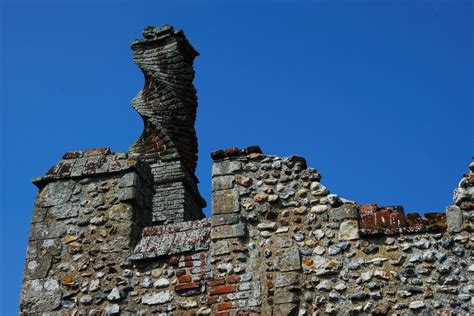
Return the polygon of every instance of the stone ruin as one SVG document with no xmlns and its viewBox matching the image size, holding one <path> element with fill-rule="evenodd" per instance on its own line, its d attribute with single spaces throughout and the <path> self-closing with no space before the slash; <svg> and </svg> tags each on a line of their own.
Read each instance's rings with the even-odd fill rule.
<svg viewBox="0 0 474 316">
<path fill-rule="evenodd" d="M 108 148 L 69 152 L 42 177 L 32 181 L 39 189 L 34 209 L 25 266 L 19 314 L 68 315 L 275 315 L 370 314 L 374 315 L 401 314 L 451 315 L 471 313 L 474 308 L 474 218 L 474 163 L 455 190 L 453 205 L 447 207 L 446 214 L 405 214 L 402 206 L 360 205 L 330 192 L 322 183 L 318 171 L 307 166 L 304 158 L 296 156 L 283 158 L 264 154 L 257 145 L 243 149 L 232 148 L 212 152 L 212 216 L 206 219 L 201 209 L 206 205 L 197 188 L 198 181 L 194 174 L 197 161 L 197 140 L 194 128 L 197 105 L 196 92 L 192 83 L 194 77 L 193 60 L 198 54 L 181 31 L 166 26 L 162 28 L 146 27 L 143 39 L 132 42 L 133 58 L 144 74 L 145 86 L 131 103 L 145 121 L 143 134 L 127 153 L 114 153 Z"/>
</svg>

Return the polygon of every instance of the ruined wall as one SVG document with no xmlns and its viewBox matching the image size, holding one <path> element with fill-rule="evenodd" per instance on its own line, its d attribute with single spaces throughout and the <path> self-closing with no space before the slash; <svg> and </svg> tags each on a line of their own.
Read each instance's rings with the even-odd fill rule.
<svg viewBox="0 0 474 316">
<path fill-rule="evenodd" d="M 315 169 L 307 168 L 305 159 L 295 156 L 283 158 L 233 148 L 213 153 L 213 214 L 211 223 L 228 234 L 243 233 L 238 240 L 245 244 L 246 272 L 259 279 L 258 284 L 247 283 L 234 289 L 232 297 L 252 297 L 262 304 L 254 308 L 247 299 L 229 300 L 228 294 L 213 299 L 220 302 L 215 310 L 250 310 L 269 315 L 299 315 L 327 313 L 346 314 L 384 314 L 391 313 L 406 314 L 427 311 L 438 313 L 452 311 L 471 311 L 473 307 L 474 278 L 472 225 L 466 214 L 473 212 L 473 163 L 470 173 L 464 177 L 454 196 L 457 206 L 448 207 L 448 233 L 444 214 L 426 214 L 424 218 L 416 214 L 404 215 L 402 206 L 380 207 L 376 205 L 360 205 L 331 193 L 320 181 L 321 176 Z M 230 249 L 225 239 L 221 239 L 219 234 L 213 234 L 211 248 L 216 268 L 221 263 L 231 263 L 232 267 L 240 265 L 239 256 L 229 250 L 216 256 L 216 249 Z M 464 214 L 464 221 L 457 211 L 458 207 Z M 230 276 L 239 276 L 231 271 Z"/>
<path fill-rule="evenodd" d="M 296 156 L 282 158 L 264 154 L 255 146 L 244 149 L 231 148 L 212 152 L 212 216 L 205 220 L 201 209 L 205 204 L 197 189 L 197 179 L 194 174 L 197 150 L 194 128 L 197 101 L 192 81 L 194 74 L 191 63 L 197 54 L 181 32 L 169 27 L 145 29 L 144 39 L 133 43 L 134 59 L 145 74 L 145 86 L 132 103 L 144 120 L 144 133 L 127 153 L 113 153 L 107 148 L 69 152 L 41 178 L 33 180 L 39 189 L 33 214 L 20 303 L 20 314 L 61 315 L 298 315 L 348 315 L 466 314 L 474 310 L 474 236 L 474 162 L 454 192 L 454 201 L 445 214 L 405 214 L 402 206 L 360 205 L 330 192 L 322 183 L 320 172 L 307 166 L 304 158 Z"/>
<path fill-rule="evenodd" d="M 128 259 L 141 236 L 143 227 L 151 225 L 152 176 L 148 166 L 125 154 L 114 154 L 107 148 L 82 152 L 74 152 L 66 153 L 61 161 L 51 169 L 45 177 L 36 179 L 35 183 L 40 190 L 36 200 L 29 240 L 20 306 L 20 312 L 26 313 L 68 310 L 78 305 L 86 306 L 101 304 L 104 311 L 114 311 L 114 305 L 102 303 L 122 299 L 126 292 L 131 290 L 127 285 L 127 277 L 133 273 L 133 267 Z"/>
<path fill-rule="evenodd" d="M 314 169 L 308 168 L 303 158 L 295 156 L 285 158 L 263 155 L 258 147 L 213 152 L 212 215 L 210 219 L 152 226 L 151 215 L 152 180 L 146 165 L 122 154 L 112 154 L 107 150 L 68 154 L 46 176 L 36 181 L 41 190 L 36 203 L 25 272 L 21 306 L 23 312 L 38 312 L 118 315 L 122 314 L 199 315 L 236 315 L 249 314 L 272 315 L 368 314 L 381 315 L 392 314 L 469 312 L 473 307 L 474 278 L 472 220 L 468 215 L 472 212 L 473 170 L 463 178 L 455 192 L 455 205 L 448 207 L 448 219 L 442 214 L 405 214 L 400 206 L 360 205 L 331 193 L 321 182 L 321 175 Z"/>
</svg>

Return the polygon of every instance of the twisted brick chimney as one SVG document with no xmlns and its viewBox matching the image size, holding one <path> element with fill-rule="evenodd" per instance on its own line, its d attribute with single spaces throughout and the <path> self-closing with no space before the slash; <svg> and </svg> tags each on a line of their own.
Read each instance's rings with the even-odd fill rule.
<svg viewBox="0 0 474 316">
<path fill-rule="evenodd" d="M 144 120 L 144 129 L 142 135 L 130 148 L 128 152 L 137 154 L 151 165 L 155 181 L 156 194 L 154 198 L 154 207 L 153 222 L 158 223 L 171 222 L 203 218 L 202 208 L 206 205 L 199 193 L 197 187 L 198 180 L 194 175 L 197 163 L 198 144 L 194 125 L 196 117 L 197 101 L 196 91 L 192 82 L 194 78 L 193 59 L 200 54 L 192 47 L 181 30 L 175 30 L 170 26 L 161 27 L 146 27 L 143 33 L 144 39 L 134 41 L 131 46 L 134 53 L 133 59 L 144 74 L 145 82 L 144 87 L 132 101 L 132 106 Z"/>
</svg>

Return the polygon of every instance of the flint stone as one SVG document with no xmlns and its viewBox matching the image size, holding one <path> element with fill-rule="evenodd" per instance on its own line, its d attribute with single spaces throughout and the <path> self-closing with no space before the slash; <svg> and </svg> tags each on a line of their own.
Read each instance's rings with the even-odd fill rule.
<svg viewBox="0 0 474 316">
<path fill-rule="evenodd" d="M 457 256 L 463 256 L 464 254 L 464 249 L 458 246 L 456 247 L 454 247 L 451 252 Z"/>
<path fill-rule="evenodd" d="M 232 174 L 242 169 L 242 163 L 239 161 L 225 161 L 221 162 L 214 162 L 213 166 L 212 167 L 212 176 L 227 175 Z"/>
<path fill-rule="evenodd" d="M 334 221 L 341 221 L 347 219 L 357 219 L 357 208 L 352 204 L 345 204 L 341 206 L 333 209 L 328 213 L 329 215 L 329 220 Z"/>
<path fill-rule="evenodd" d="M 325 248 L 318 245 L 319 246 L 317 246 L 313 249 L 313 253 L 319 255 L 321 255 L 326 251 Z"/>
<path fill-rule="evenodd" d="M 261 223 L 257 225 L 257 229 L 262 230 L 274 230 L 278 227 L 277 226 L 275 222 L 264 222 L 266 223 Z"/>
<path fill-rule="evenodd" d="M 114 315 L 118 315 L 120 311 L 120 306 L 117 304 L 112 304 L 114 305 L 109 305 L 105 307 L 105 315 L 110 316 Z"/>
<path fill-rule="evenodd" d="M 325 232 L 323 230 L 319 229 L 312 232 L 312 233 L 315 238 L 319 240 L 321 239 L 325 236 Z"/>
<path fill-rule="evenodd" d="M 299 231 L 295 233 L 293 237 L 297 242 L 299 242 L 303 241 L 305 237 L 304 234 Z"/>
<path fill-rule="evenodd" d="M 165 291 L 155 293 L 151 293 L 143 295 L 141 300 L 142 304 L 151 305 L 163 304 L 168 302 L 172 300 L 173 296 L 169 290 Z"/>
<path fill-rule="evenodd" d="M 359 230 L 358 221 L 356 220 L 349 220 L 342 222 L 339 229 L 339 239 L 342 240 L 355 240 L 359 239 Z"/>
<path fill-rule="evenodd" d="M 329 210 L 330 207 L 327 205 L 315 205 L 310 209 L 310 213 L 311 212 L 318 214 L 322 214 Z"/>
<path fill-rule="evenodd" d="M 358 301 L 365 300 L 367 299 L 369 295 L 366 293 L 361 292 L 354 294 L 350 296 L 350 299 L 353 301 Z"/>
<path fill-rule="evenodd" d="M 341 248 L 340 248 L 335 245 L 333 245 L 329 247 L 328 251 L 329 255 L 333 256 L 338 254 L 342 251 Z"/>
<path fill-rule="evenodd" d="M 448 232 L 454 233 L 455 232 L 461 232 L 463 228 L 463 217 L 462 210 L 457 206 L 450 206 L 446 208 L 446 216 L 447 228 Z"/>
<path fill-rule="evenodd" d="M 274 261 L 274 266 L 277 270 L 282 271 L 288 271 L 299 270 L 301 267 L 301 263 L 300 256 L 298 248 L 294 248 L 284 249 L 279 250 L 276 254 L 276 257 Z"/>
<path fill-rule="evenodd" d="M 474 200 L 474 186 L 470 187 L 468 187 L 464 189 L 462 188 L 457 188 L 455 192 L 454 199 L 454 203 L 459 206 L 462 202 L 466 201 L 470 201 Z"/>
<path fill-rule="evenodd" d="M 327 280 L 322 280 L 316 287 L 317 291 L 318 290 L 330 291 L 334 286 L 334 285 L 331 281 Z"/>
<path fill-rule="evenodd" d="M 243 224 L 239 224 L 235 225 L 229 225 L 213 227 L 211 231 L 211 238 L 214 240 L 219 239 L 236 237 L 240 237 L 245 235 L 245 228 Z"/>
<path fill-rule="evenodd" d="M 341 292 L 346 290 L 347 289 L 347 285 L 343 282 L 338 282 L 334 287 L 335 290 Z"/>
<path fill-rule="evenodd" d="M 425 238 L 421 238 L 421 239 L 415 242 L 414 245 L 416 247 L 420 249 L 428 249 L 430 246 L 431 245 L 430 241 Z"/>
<path fill-rule="evenodd" d="M 189 309 L 194 308 L 198 306 L 198 302 L 194 300 L 190 299 L 189 299 L 180 303 L 181 308 L 185 309 Z"/>
<path fill-rule="evenodd" d="M 159 288 L 167 287 L 170 283 L 171 282 L 167 279 L 165 278 L 161 278 L 157 280 L 153 283 L 153 285 L 154 287 Z"/>
<path fill-rule="evenodd" d="M 89 291 L 93 292 L 94 291 L 98 290 L 100 286 L 100 280 L 98 279 L 96 279 L 91 281 L 89 287 Z"/>
<path fill-rule="evenodd" d="M 361 273 L 361 277 L 362 281 L 367 282 L 371 280 L 374 275 L 373 271 L 366 271 L 368 272 Z"/>
<path fill-rule="evenodd" d="M 275 194 L 271 194 L 273 195 L 269 195 L 268 198 L 268 202 L 274 202 L 278 200 L 279 198 L 279 196 Z"/>
<path fill-rule="evenodd" d="M 422 301 L 414 301 L 410 303 L 409 306 L 410 309 L 415 310 L 425 307 L 425 303 Z"/>
<path fill-rule="evenodd" d="M 80 302 L 85 305 L 87 305 L 91 304 L 93 299 L 92 296 L 88 295 L 84 295 L 80 298 Z"/>
<path fill-rule="evenodd" d="M 212 195 L 212 204 L 213 214 L 232 213 L 239 212 L 240 208 L 239 203 L 239 191 L 231 189 L 233 190 L 226 190 L 214 192 Z"/>
<path fill-rule="evenodd" d="M 124 296 L 124 292 L 119 289 L 115 287 L 112 290 L 107 297 L 108 300 L 113 301 L 119 300 L 123 298 Z"/>
</svg>

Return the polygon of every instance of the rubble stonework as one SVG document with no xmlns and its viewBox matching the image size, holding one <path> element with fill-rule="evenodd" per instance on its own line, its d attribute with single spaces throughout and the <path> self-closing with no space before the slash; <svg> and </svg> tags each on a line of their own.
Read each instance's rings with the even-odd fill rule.
<svg viewBox="0 0 474 316">
<path fill-rule="evenodd" d="M 259 147 L 233 148 L 212 152 L 212 216 L 203 219 L 194 173 L 197 149 L 194 128 L 196 106 L 195 92 L 192 86 L 192 60 L 197 54 L 180 31 L 165 27 L 145 29 L 145 39 L 134 43 L 135 59 L 145 74 L 145 87 L 132 104 L 146 121 L 144 133 L 128 153 L 114 153 L 108 148 L 69 152 L 44 177 L 33 180 L 39 189 L 32 220 L 20 305 L 20 314 L 69 315 L 296 315 L 344 315 L 469 314 L 474 308 L 473 216 L 474 212 L 474 162 L 454 192 L 454 201 L 444 214 L 405 214 L 402 206 L 360 205 L 330 192 L 323 184 L 318 170 L 308 167 L 304 158 L 296 156 L 283 158 L 263 154 Z M 172 69 L 183 69 L 183 73 L 175 73 Z M 172 126 L 183 127 L 180 133 Z"/>
</svg>

